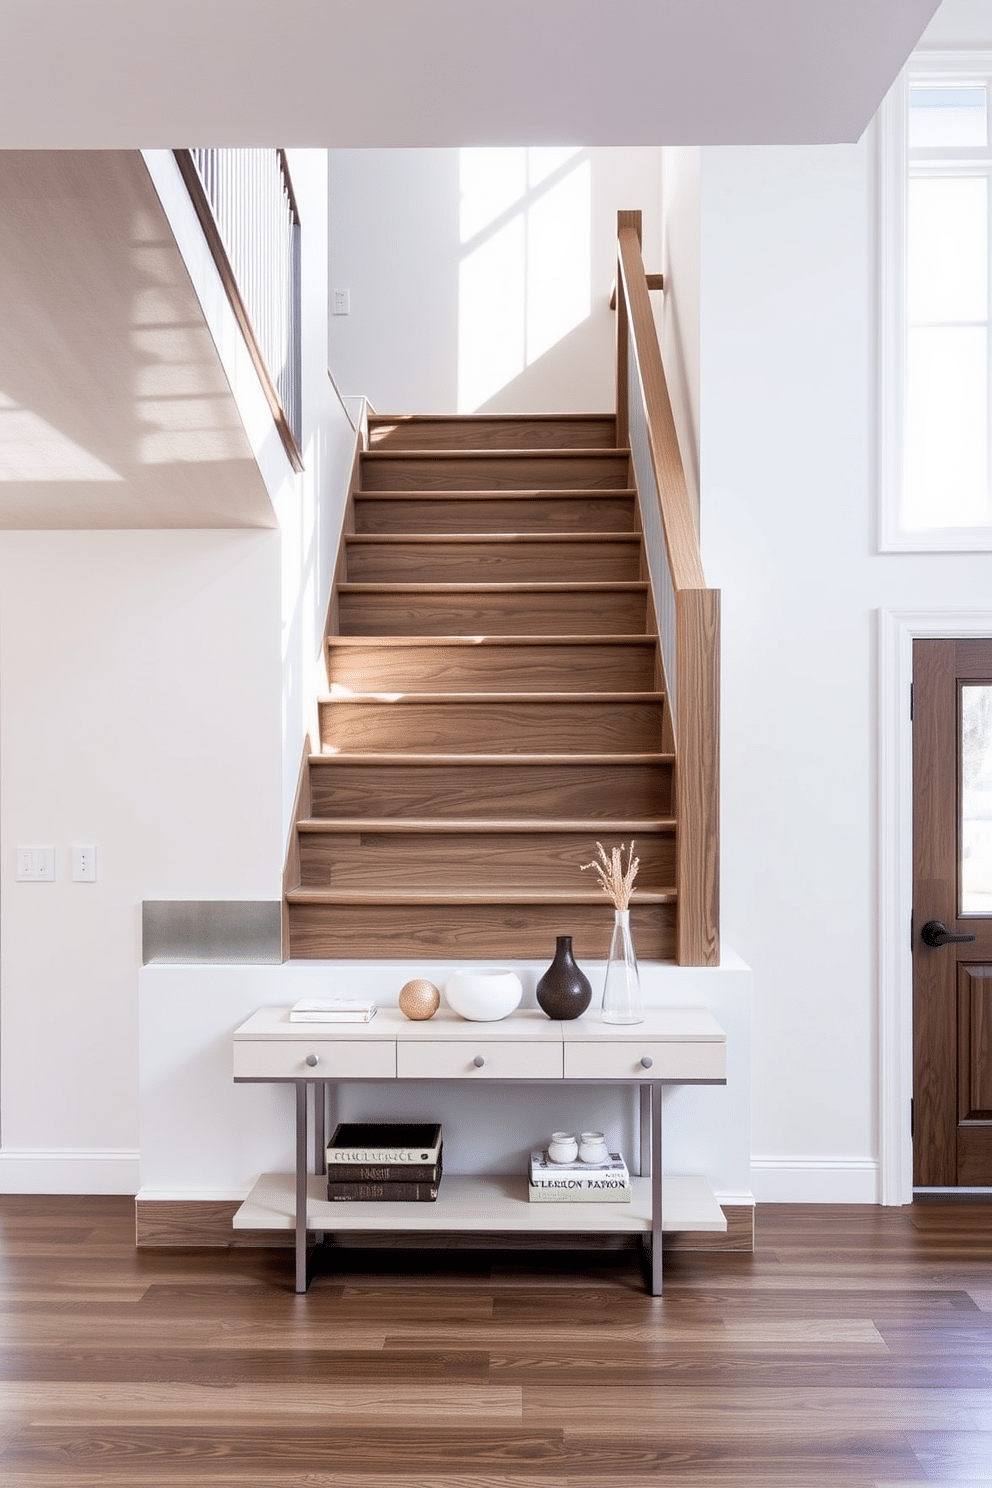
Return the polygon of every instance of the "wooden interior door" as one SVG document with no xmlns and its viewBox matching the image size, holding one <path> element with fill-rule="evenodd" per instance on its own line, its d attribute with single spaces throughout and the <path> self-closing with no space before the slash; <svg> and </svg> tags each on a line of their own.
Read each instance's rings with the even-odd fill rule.
<svg viewBox="0 0 992 1488">
<path fill-rule="evenodd" d="M 992 1186 L 992 639 L 915 640 L 913 718 L 914 762 L 914 900 L 913 923 L 914 1004 L 914 1185 L 918 1187 Z"/>
</svg>

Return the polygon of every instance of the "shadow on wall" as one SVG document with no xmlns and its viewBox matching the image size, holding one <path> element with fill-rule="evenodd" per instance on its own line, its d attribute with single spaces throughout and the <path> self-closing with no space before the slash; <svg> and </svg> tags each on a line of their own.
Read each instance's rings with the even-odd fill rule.
<svg viewBox="0 0 992 1488">
<path fill-rule="evenodd" d="M 0 151 L 0 527 L 21 528 L 273 526 L 273 515 L 199 304 L 139 152 L 133 151 Z"/>
</svg>

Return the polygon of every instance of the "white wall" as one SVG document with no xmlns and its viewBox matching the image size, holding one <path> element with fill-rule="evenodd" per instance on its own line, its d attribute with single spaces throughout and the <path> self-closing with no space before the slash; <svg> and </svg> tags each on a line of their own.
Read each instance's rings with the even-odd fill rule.
<svg viewBox="0 0 992 1488">
<path fill-rule="evenodd" d="M 877 806 L 877 609 L 987 609 L 992 595 L 992 561 L 987 555 L 881 556 L 876 553 L 873 372 L 874 270 L 872 139 L 853 147 L 703 150 L 701 188 L 701 416 L 702 526 L 707 579 L 723 589 L 723 931 L 755 972 L 753 1186 L 757 1199 L 874 1200 L 878 1149 Z"/>
<path fill-rule="evenodd" d="M 519 198 L 511 191 L 494 206 L 492 221 L 468 229 L 468 241 L 462 243 L 459 211 L 464 153 L 477 158 L 483 152 L 450 150 L 330 150 L 330 284 L 351 291 L 351 314 L 330 320 L 330 359 L 335 378 L 345 393 L 367 395 L 379 412 L 529 411 L 602 412 L 615 407 L 615 322 L 607 304 L 615 272 L 615 228 L 618 209 L 639 208 L 644 212 L 645 257 L 649 269 L 660 265 L 659 153 L 655 148 L 621 149 L 582 149 L 553 176 Z M 469 330 L 467 292 L 460 288 L 460 269 L 477 247 L 490 245 L 500 230 L 534 244 L 544 230 L 537 217 L 552 185 L 562 183 L 576 171 L 588 172 L 587 236 L 568 235 L 544 276 L 532 264 L 526 283 L 506 271 L 514 256 L 496 251 L 490 264 L 480 269 L 478 282 L 492 319 Z M 573 271 L 579 254 L 589 302 L 581 318 L 560 340 L 529 361 L 522 333 L 525 297 L 553 295 L 556 280 Z M 492 363 L 506 354 L 509 371 L 486 396 L 459 404 L 459 358 L 472 360 Z M 492 152 L 496 169 L 525 164 L 526 150 Z M 520 332 L 520 352 L 515 364 L 504 346 L 510 325 Z M 531 161 L 532 181 L 542 162 Z"/>
<path fill-rule="evenodd" d="M 0 1187 L 17 1191 L 133 1191 L 137 1177 L 137 977 L 141 956 L 141 901 L 145 898 L 274 898 L 280 883 L 279 542 L 276 532 L 163 532 L 0 533 L 0 835 L 2 942 L 2 1139 Z M 15 848 L 19 843 L 55 846 L 57 877 L 52 884 L 14 882 Z M 78 842 L 96 845 L 98 881 L 84 885 L 70 882 L 69 847 Z"/>
<path fill-rule="evenodd" d="M 322 674 L 322 631 L 340 521 L 354 449 L 353 433 L 326 376 L 326 159 L 324 151 L 293 151 L 290 163 L 303 223 L 304 384 L 303 475 L 293 474 L 184 194 L 177 194 L 168 151 L 147 161 L 185 257 L 270 495 L 279 526 L 268 531 L 0 532 L 0 1010 L 3 1026 L 0 1078 L 0 1190 L 135 1192 L 138 1182 L 137 986 L 141 960 L 141 902 L 146 899 L 277 899 L 301 757 Z M 58 877 L 53 885 L 14 882 L 16 845 L 54 845 Z M 93 885 L 69 882 L 69 850 L 74 841 L 97 845 L 98 879 Z"/>
</svg>

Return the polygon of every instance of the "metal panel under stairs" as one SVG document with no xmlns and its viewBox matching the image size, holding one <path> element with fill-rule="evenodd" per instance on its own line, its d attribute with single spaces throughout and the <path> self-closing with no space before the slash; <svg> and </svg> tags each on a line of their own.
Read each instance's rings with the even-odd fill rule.
<svg viewBox="0 0 992 1488">
<path fill-rule="evenodd" d="M 641 956 L 672 960 L 675 952 L 674 756 L 665 751 L 665 701 L 651 599 L 627 451 L 616 449 L 614 417 L 373 417 L 345 535 L 327 646 L 328 693 L 320 701 L 320 752 L 310 756 L 286 898 L 291 958 L 537 958 L 552 954 L 556 935 L 571 934 L 578 957 L 605 958 L 612 926 L 612 908 L 591 874 L 580 871 L 597 849 L 635 840 L 641 863 L 631 922 Z"/>
</svg>

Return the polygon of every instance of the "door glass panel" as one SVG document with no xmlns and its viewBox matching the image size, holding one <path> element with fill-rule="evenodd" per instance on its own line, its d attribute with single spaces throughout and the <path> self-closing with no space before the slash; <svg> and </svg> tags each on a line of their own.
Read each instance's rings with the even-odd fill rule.
<svg viewBox="0 0 992 1488">
<path fill-rule="evenodd" d="M 961 688 L 960 893 L 960 913 L 992 915 L 992 684 L 962 684 Z"/>
</svg>

